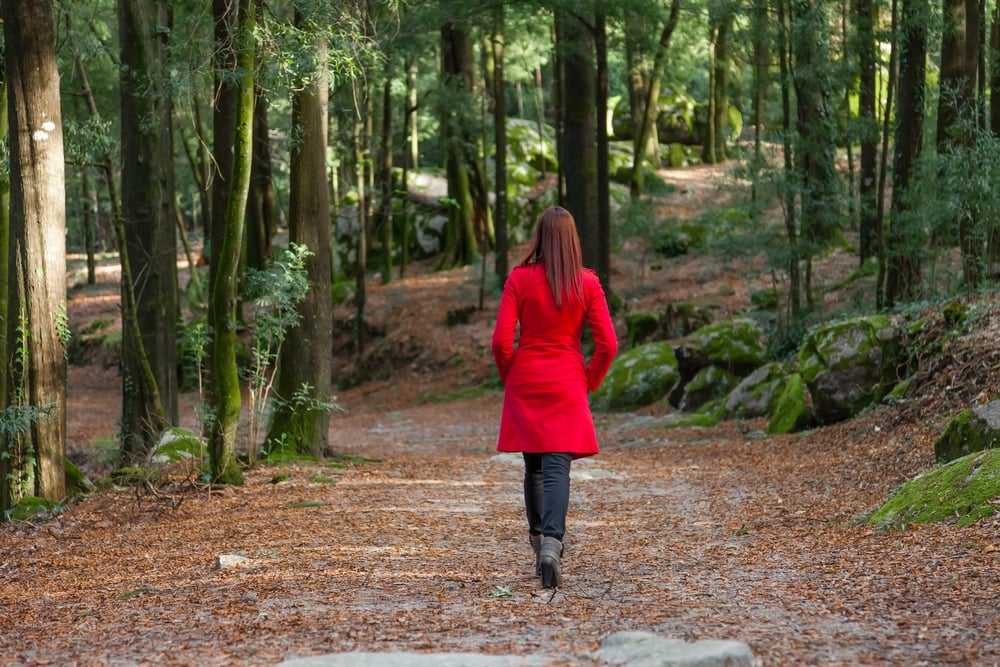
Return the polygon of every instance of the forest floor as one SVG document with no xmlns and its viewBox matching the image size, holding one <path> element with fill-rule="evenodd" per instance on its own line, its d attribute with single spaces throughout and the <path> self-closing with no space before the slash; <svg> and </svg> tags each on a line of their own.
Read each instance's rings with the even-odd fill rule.
<svg viewBox="0 0 1000 667">
<path fill-rule="evenodd" d="M 369 287 L 369 326 L 382 335 L 370 343 L 370 381 L 340 393 L 330 432 L 332 456 L 322 463 L 248 469 L 244 486 L 211 489 L 179 484 L 153 492 L 122 488 L 95 493 L 47 522 L 0 525 L 0 663 L 7 665 L 269 665 L 294 657 L 351 651 L 477 652 L 552 657 L 553 664 L 590 665 L 601 638 L 618 630 L 644 630 L 679 639 L 729 639 L 746 641 L 765 665 L 1000 665 L 1000 517 L 963 528 L 944 523 L 885 533 L 857 521 L 904 481 L 933 466 L 933 440 L 954 411 L 998 392 L 996 315 L 986 331 L 959 341 L 927 376 L 918 397 L 874 408 L 857 419 L 793 435 L 764 436 L 765 422 L 731 421 L 712 428 L 666 428 L 670 407 L 665 402 L 630 414 L 596 414 L 601 454 L 575 463 L 563 585 L 557 592 L 539 590 L 523 521 L 520 460 L 494 453 L 502 394 L 491 386 L 490 334 L 498 298 L 491 294 L 465 325 L 445 327 L 447 310 L 478 303 L 478 267 L 433 273 L 414 266 L 407 278 Z M 703 254 L 668 261 L 657 271 L 638 242 L 625 244 L 613 257 L 612 285 L 632 309 L 660 308 L 673 301 L 696 300 L 723 315 L 747 307 L 750 290 L 769 277 L 765 261 L 719 262 Z M 70 370 L 68 418 L 71 457 L 94 475 L 103 471 L 118 427 L 120 385 L 116 360 L 95 358 Z M 663 200 L 670 213 L 684 217 L 733 195 L 719 188 L 720 169 L 700 168 L 663 172 L 679 189 Z M 73 330 L 116 312 L 116 291 L 83 290 L 69 305 Z M 816 273 L 832 285 L 852 271 L 856 260 L 844 252 L 825 259 Z M 354 368 L 348 335 L 334 354 L 339 374 Z M 193 426 L 198 396 L 184 395 L 184 421 Z M 218 556 L 241 553 L 246 561 L 216 569 Z"/>
</svg>

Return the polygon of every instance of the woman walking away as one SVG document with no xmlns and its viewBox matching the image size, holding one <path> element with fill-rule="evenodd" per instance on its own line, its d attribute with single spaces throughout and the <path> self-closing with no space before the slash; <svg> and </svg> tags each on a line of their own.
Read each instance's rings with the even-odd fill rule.
<svg viewBox="0 0 1000 667">
<path fill-rule="evenodd" d="M 553 588 L 562 584 L 560 561 L 569 501 L 569 477 L 571 460 L 598 453 L 598 445 L 587 393 L 598 388 L 616 353 L 617 341 L 603 290 L 594 271 L 582 267 L 580 244 L 573 216 L 563 208 L 552 207 L 540 214 L 525 259 L 513 269 L 504 287 L 492 340 L 493 357 L 505 388 L 497 451 L 522 453 L 525 465 L 524 494 L 530 541 L 536 556 L 536 571 L 545 587 Z M 587 363 L 580 347 L 585 321 L 590 326 L 596 349 Z M 515 349 L 515 330 L 520 323 L 520 331 Z"/>
</svg>

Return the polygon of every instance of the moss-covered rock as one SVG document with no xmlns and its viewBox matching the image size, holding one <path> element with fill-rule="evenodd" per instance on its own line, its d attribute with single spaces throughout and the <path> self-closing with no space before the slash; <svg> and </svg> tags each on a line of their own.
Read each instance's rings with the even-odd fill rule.
<svg viewBox="0 0 1000 667">
<path fill-rule="evenodd" d="M 8 519 L 15 521 L 45 521 L 52 518 L 61 512 L 63 508 L 61 504 L 35 496 L 26 496 L 19 499 L 15 505 L 8 512 Z"/>
<path fill-rule="evenodd" d="M 592 408 L 602 410 L 629 409 L 651 404 L 664 397 L 679 378 L 676 358 L 672 349 L 668 344 L 660 342 L 650 342 L 619 355 L 613 363 L 600 387 L 591 397 Z"/>
<path fill-rule="evenodd" d="M 747 375 L 767 362 L 767 347 L 763 331 L 758 323 L 748 318 L 734 318 L 705 326 L 692 333 L 688 342 L 703 354 L 712 365 L 719 366 L 741 377 Z"/>
<path fill-rule="evenodd" d="M 705 404 L 722 399 L 729 393 L 738 380 L 735 376 L 719 366 L 710 365 L 702 369 L 685 385 L 683 394 L 679 402 L 680 409 L 684 412 L 694 412 L 700 410 Z"/>
<path fill-rule="evenodd" d="M 208 452 L 206 443 L 200 436 L 186 429 L 179 427 L 172 427 L 165 430 L 161 435 L 158 441 L 149 454 L 150 463 L 167 464 L 194 459 L 199 460 L 204 460 Z"/>
<path fill-rule="evenodd" d="M 80 468 L 66 457 L 65 462 L 66 494 L 70 497 L 74 497 L 82 495 L 92 490 L 94 485 Z"/>
<path fill-rule="evenodd" d="M 757 369 L 741 381 L 728 395 L 725 402 L 725 414 L 726 418 L 749 419 L 771 415 L 786 384 L 787 374 L 782 364 L 772 361 Z"/>
<path fill-rule="evenodd" d="M 630 313 L 624 317 L 627 329 L 628 348 L 631 349 L 654 338 L 660 329 L 660 315 L 656 313 L 644 312 Z"/>
<path fill-rule="evenodd" d="M 766 431 L 771 434 L 782 434 L 800 431 L 810 427 L 814 422 L 814 418 L 809 408 L 806 395 L 806 387 L 801 376 L 797 372 L 789 375 L 783 389 L 776 402 L 773 413 Z"/>
<path fill-rule="evenodd" d="M 992 501 L 1000 495 L 1000 449 L 990 449 L 980 452 L 973 453 L 931 470 L 904 484 L 880 507 L 869 516 L 868 523 L 886 529 L 903 528 L 908 525 L 932 521 L 953 520 L 959 525 L 968 525 L 996 513 L 997 507 Z"/>
<path fill-rule="evenodd" d="M 992 401 L 987 404 L 964 410 L 953 417 L 934 445 L 935 456 L 939 462 L 948 462 L 969 454 L 993 448 L 1000 447 L 1000 401 Z"/>
<path fill-rule="evenodd" d="M 849 418 L 886 396 L 897 382 L 896 367 L 901 345 L 899 332 L 886 315 L 874 315 L 836 322 L 808 331 L 798 352 L 798 370 L 808 387 L 815 406 L 816 417 L 820 423 L 829 424 Z"/>
</svg>

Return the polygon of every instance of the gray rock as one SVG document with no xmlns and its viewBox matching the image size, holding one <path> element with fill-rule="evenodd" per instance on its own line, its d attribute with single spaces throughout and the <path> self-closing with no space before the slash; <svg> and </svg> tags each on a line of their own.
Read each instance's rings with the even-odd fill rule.
<svg viewBox="0 0 1000 667">
<path fill-rule="evenodd" d="M 442 653 L 430 654 L 399 652 L 380 653 L 370 652 L 353 652 L 291 659 L 281 662 L 275 667 L 517 667 L 544 666 L 548 661 L 534 657 L 485 655 L 472 653 Z"/>
<path fill-rule="evenodd" d="M 231 554 L 224 554 L 217 556 L 215 563 L 215 569 L 223 569 L 234 566 L 249 560 L 249 558 L 246 554 L 236 553 Z"/>
<path fill-rule="evenodd" d="M 648 632 L 619 632 L 608 636 L 602 641 L 598 654 L 602 665 L 636 667 L 754 667 L 758 662 L 748 645 L 742 642 L 726 640 L 702 640 L 690 643 L 682 640 L 665 638 Z"/>
</svg>

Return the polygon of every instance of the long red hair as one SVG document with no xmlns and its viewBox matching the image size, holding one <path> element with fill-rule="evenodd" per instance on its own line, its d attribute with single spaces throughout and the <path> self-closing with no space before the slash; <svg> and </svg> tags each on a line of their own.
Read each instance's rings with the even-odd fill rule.
<svg viewBox="0 0 1000 667">
<path fill-rule="evenodd" d="M 544 268 L 556 305 L 560 307 L 565 299 L 575 298 L 579 302 L 583 303 L 582 252 L 574 218 L 566 209 L 559 207 L 550 207 L 541 213 L 538 218 L 533 236 L 529 244 L 526 255 L 521 264 L 523 266 L 541 264 Z"/>
</svg>

